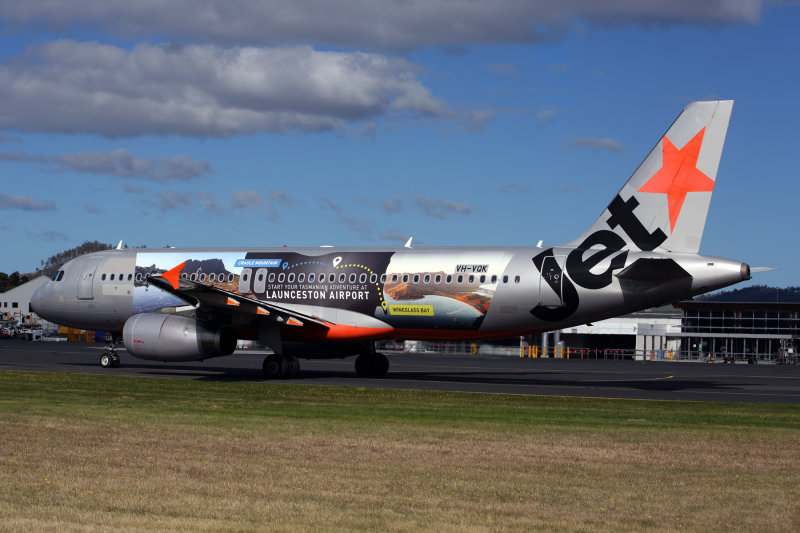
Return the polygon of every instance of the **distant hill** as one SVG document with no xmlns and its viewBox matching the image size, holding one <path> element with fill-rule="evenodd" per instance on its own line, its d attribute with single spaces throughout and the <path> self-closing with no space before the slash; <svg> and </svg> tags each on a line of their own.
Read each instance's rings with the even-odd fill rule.
<svg viewBox="0 0 800 533">
<path fill-rule="evenodd" d="M 722 291 L 701 296 L 694 298 L 698 301 L 731 302 L 757 302 L 762 303 L 767 302 L 800 303 L 800 287 L 795 287 L 779 288 L 762 285 L 754 285 L 746 288 Z"/>
<path fill-rule="evenodd" d="M 113 245 L 109 244 L 101 243 L 97 241 L 87 241 L 76 247 L 57 254 L 41 261 L 41 273 L 46 276 L 51 276 L 62 265 L 68 261 L 77 257 L 88 253 L 100 251 L 113 248 Z"/>
</svg>

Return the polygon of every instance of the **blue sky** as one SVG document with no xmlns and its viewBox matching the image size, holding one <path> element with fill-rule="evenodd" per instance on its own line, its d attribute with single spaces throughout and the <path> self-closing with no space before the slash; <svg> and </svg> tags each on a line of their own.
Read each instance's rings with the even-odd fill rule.
<svg viewBox="0 0 800 533">
<path fill-rule="evenodd" d="M 690 100 L 724 98 L 736 101 L 700 252 L 782 269 L 758 275 L 751 283 L 799 285 L 800 252 L 794 238 L 799 187 L 795 168 L 800 77 L 800 4 L 741 0 L 627 2 L 500 0 L 496 3 L 441 0 L 421 2 L 207 0 L 71 2 L 61 6 L 42 0 L 0 1 L 0 243 L 4 250 L 0 271 L 31 271 L 46 257 L 89 240 L 147 246 L 235 246 L 398 245 L 411 235 L 419 245 L 553 245 L 570 240 L 588 228 L 682 109 Z"/>
</svg>

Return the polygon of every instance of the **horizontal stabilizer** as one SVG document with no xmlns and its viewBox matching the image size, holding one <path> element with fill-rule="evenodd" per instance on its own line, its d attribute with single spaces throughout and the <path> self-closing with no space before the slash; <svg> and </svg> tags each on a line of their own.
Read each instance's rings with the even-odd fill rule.
<svg viewBox="0 0 800 533">
<path fill-rule="evenodd" d="M 659 282 L 682 279 L 688 279 L 692 277 L 688 272 L 681 267 L 678 263 L 671 259 L 647 258 L 641 258 L 636 261 L 615 275 L 621 279 L 626 279 L 634 281 L 646 281 Z"/>
</svg>

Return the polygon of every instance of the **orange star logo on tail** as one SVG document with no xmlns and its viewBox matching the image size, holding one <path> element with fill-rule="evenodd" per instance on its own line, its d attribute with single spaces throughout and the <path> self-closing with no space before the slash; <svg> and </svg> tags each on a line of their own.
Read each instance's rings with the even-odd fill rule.
<svg viewBox="0 0 800 533">
<path fill-rule="evenodd" d="M 662 193 L 667 195 L 670 224 L 670 230 L 673 231 L 688 192 L 712 192 L 715 182 L 696 167 L 705 131 L 705 127 L 679 150 L 665 135 L 662 142 L 662 150 L 663 166 L 640 188 L 638 192 Z"/>
</svg>

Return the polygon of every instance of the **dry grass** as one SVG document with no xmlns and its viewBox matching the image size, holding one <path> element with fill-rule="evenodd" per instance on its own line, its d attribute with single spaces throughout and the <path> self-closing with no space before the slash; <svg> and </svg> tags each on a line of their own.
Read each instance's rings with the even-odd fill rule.
<svg viewBox="0 0 800 533">
<path fill-rule="evenodd" d="M 216 402 L 199 409 L 196 423 L 187 423 L 186 407 L 164 408 L 154 416 L 128 388 L 95 403 L 80 391 L 65 395 L 90 403 L 98 415 L 93 416 L 74 400 L 36 404 L 30 413 L 23 398 L 12 399 L 13 391 L 0 388 L 0 529 L 12 531 L 56 529 L 86 531 L 120 529 L 135 531 L 347 530 L 528 531 L 712 530 L 729 531 L 795 531 L 800 528 L 798 468 L 800 464 L 800 432 L 790 427 L 754 430 L 704 423 L 688 427 L 651 427 L 641 418 L 642 402 L 609 402 L 613 410 L 639 413 L 618 423 L 584 428 L 579 424 L 501 424 L 489 430 L 483 425 L 429 415 L 417 421 L 392 418 L 363 419 L 356 416 L 292 418 L 284 412 L 271 416 L 259 407 L 231 407 L 242 402 L 236 384 L 229 385 L 234 399 L 215 398 Z M 495 397 L 463 394 L 467 402 L 492 403 Z M 359 392 L 381 409 L 377 396 Z M 325 399 L 318 387 L 310 394 Z M 331 398 L 342 393 L 331 388 Z"/>
</svg>

